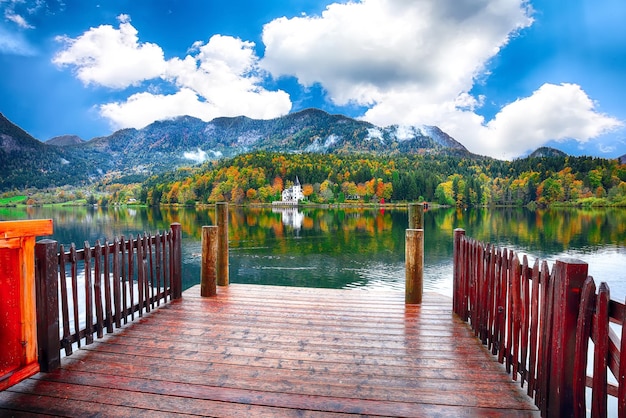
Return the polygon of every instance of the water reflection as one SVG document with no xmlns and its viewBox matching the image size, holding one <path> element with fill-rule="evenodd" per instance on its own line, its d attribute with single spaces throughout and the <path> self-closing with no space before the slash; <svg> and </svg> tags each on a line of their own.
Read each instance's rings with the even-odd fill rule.
<svg viewBox="0 0 626 418">
<path fill-rule="evenodd" d="M 301 228 L 304 220 L 304 215 L 299 211 L 298 207 L 273 207 L 271 212 L 281 214 L 282 222 L 284 225 L 290 227 L 298 232 Z"/>
<path fill-rule="evenodd" d="M 256 207 L 231 207 L 229 212 L 230 282 L 258 283 L 315 287 L 378 287 L 404 289 L 404 235 L 408 225 L 406 209 L 387 210 L 356 208 L 325 209 L 308 207 L 287 209 Z M 534 211 L 507 208 L 488 210 L 466 210 L 448 209 L 428 210 L 424 216 L 425 240 L 425 289 L 451 295 L 452 257 L 452 237 L 454 228 L 464 228 L 469 236 L 529 255 L 532 261 L 537 257 L 553 261 L 560 257 L 575 257 L 589 263 L 589 271 L 598 283 L 605 280 L 610 284 L 612 297 L 623 300 L 626 293 L 626 274 L 622 271 L 626 261 L 626 211 L 610 209 L 569 209 Z M 216 224 L 215 210 L 211 207 L 204 209 L 121 207 L 106 208 L 78 207 L 57 207 L 53 208 L 0 208 L 0 219 L 53 218 L 55 239 L 66 246 L 73 242 L 82 247 L 84 241 L 94 242 L 122 235 L 129 237 L 145 232 L 163 231 L 173 222 L 180 222 L 183 231 L 184 285 L 188 287 L 199 282 L 201 226 Z"/>
</svg>

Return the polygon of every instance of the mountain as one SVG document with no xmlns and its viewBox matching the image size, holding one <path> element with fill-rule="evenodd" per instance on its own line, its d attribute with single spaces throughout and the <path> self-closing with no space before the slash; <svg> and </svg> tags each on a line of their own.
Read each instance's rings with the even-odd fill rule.
<svg viewBox="0 0 626 418">
<path fill-rule="evenodd" d="M 256 150 L 263 150 L 296 153 L 306 152 L 327 153 L 375 153 L 379 154 L 418 153 L 468 153 L 464 146 L 434 126 L 392 126 L 381 128 L 367 122 L 356 120 L 340 115 L 332 115 L 317 109 L 308 109 L 271 120 L 257 120 L 244 117 L 223 117 L 207 122 L 188 116 L 155 122 L 141 129 L 124 129 L 106 137 L 96 138 L 78 146 L 87 156 L 106 152 L 110 157 L 106 164 L 107 170 L 122 170 L 128 172 L 152 172 L 223 157 L 228 157 Z"/>
<path fill-rule="evenodd" d="M 554 148 L 548 147 L 540 147 L 529 155 L 528 158 L 532 158 L 555 157 L 566 157 L 567 155 L 566 153 L 560 150 Z"/>
<path fill-rule="evenodd" d="M 364 121 L 357 120 L 341 115 L 332 115 L 319 109 L 307 109 L 270 120 L 257 120 L 244 117 L 221 117 L 208 122 L 188 116 L 155 122 L 141 129 L 122 129 L 109 136 L 84 141 L 75 136 L 56 137 L 45 143 L 41 143 L 2 116 L 0 120 L 0 166 L 3 172 L 10 171 L 15 178 L 5 182 L 0 181 L 0 188 L 32 186 L 43 187 L 58 185 L 62 181 L 72 184 L 94 180 L 108 173 L 113 173 L 117 176 L 147 176 L 180 167 L 257 150 L 262 150 L 292 153 L 370 153 L 382 155 L 415 154 L 440 154 L 471 155 L 465 147 L 435 126 L 406 126 L 394 125 L 382 128 Z"/>
<path fill-rule="evenodd" d="M 44 142 L 49 145 L 53 145 L 62 147 L 67 146 L 78 145 L 86 141 L 75 135 L 64 135 L 60 136 L 54 137 Z"/>
<path fill-rule="evenodd" d="M 83 159 L 75 152 L 42 143 L 7 119 L 4 115 L 0 113 L 0 173 L 0 191 L 15 188 L 35 187 L 40 188 L 59 186 L 67 184 L 80 184 L 86 182 L 91 172 Z"/>
</svg>

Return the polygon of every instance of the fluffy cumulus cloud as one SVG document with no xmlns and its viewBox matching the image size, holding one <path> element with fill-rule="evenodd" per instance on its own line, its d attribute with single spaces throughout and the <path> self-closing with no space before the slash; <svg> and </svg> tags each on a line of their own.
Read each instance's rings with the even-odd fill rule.
<svg viewBox="0 0 626 418">
<path fill-rule="evenodd" d="M 337 105 L 352 102 L 365 105 L 382 103 L 409 93 L 419 103 L 437 103 L 455 98 L 471 89 L 475 77 L 480 74 L 488 60 L 493 57 L 516 31 L 533 23 L 522 0 L 364 0 L 360 2 L 329 5 L 320 17 L 281 18 L 264 25 L 263 38 L 266 48 L 263 66 L 276 75 L 294 75 L 304 84 L 321 83 Z"/>
<path fill-rule="evenodd" d="M 115 128 L 133 127 L 140 128 L 155 120 L 160 120 L 182 115 L 190 115 L 207 121 L 219 116 L 233 116 L 244 115 L 255 118 L 273 118 L 287 113 L 291 107 L 289 96 L 283 91 L 268 91 L 262 87 L 258 59 L 254 52 L 254 44 L 233 37 L 215 35 L 207 43 L 195 42 L 186 57 L 166 60 L 162 49 L 156 44 L 140 42 L 137 31 L 130 22 L 130 16 L 120 15 L 118 29 L 106 24 L 92 28 L 77 38 L 58 38 L 65 46 L 52 60 L 61 67 L 71 66 L 82 83 L 118 89 L 124 89 L 131 86 L 140 87 L 147 81 L 154 80 L 169 83 L 176 91 L 171 94 L 161 94 L 149 91 L 133 94 L 124 101 L 107 103 L 100 106 L 101 114 L 110 120 Z"/>
<path fill-rule="evenodd" d="M 583 143 L 622 126 L 622 122 L 612 117 L 600 113 L 595 110 L 595 104 L 579 86 L 574 84 L 544 84 L 529 97 L 518 100 L 504 107 L 492 120 L 487 123 L 483 136 L 489 140 L 485 145 L 493 154 L 508 153 L 507 157 L 518 155 L 529 150 L 533 150 L 551 140 L 562 141 L 569 139 L 575 139 Z"/>
<path fill-rule="evenodd" d="M 73 66 L 76 70 L 77 77 L 85 84 L 95 84 L 120 89 L 139 84 L 143 81 L 158 77 L 164 73 L 166 65 L 162 49 L 156 44 L 139 42 L 137 30 L 131 25 L 129 17 L 125 15 L 118 16 L 120 23 L 119 28 L 115 28 L 109 25 L 104 25 L 91 29 L 75 39 L 67 37 L 57 37 L 58 41 L 64 44 L 64 49 L 54 56 L 53 62 L 60 66 Z"/>
<path fill-rule="evenodd" d="M 583 142 L 619 126 L 619 121 L 596 112 L 593 103 L 579 87 L 571 84 L 543 86 L 530 96 L 507 105 L 492 121 L 486 121 L 477 112 L 485 98 L 469 94 L 475 83 L 486 75 L 489 62 L 519 32 L 533 23 L 532 11 L 525 0 L 364 0 L 343 4 L 330 4 L 320 16 L 277 19 L 265 25 L 262 38 L 267 48 L 261 65 L 276 76 L 294 76 L 304 85 L 320 84 L 335 104 L 342 105 L 352 103 L 369 107 L 363 118 L 378 125 L 401 124 L 436 124 L 466 145 L 470 151 L 500 158 L 511 158 L 553 139 L 573 138 Z"/>
</svg>

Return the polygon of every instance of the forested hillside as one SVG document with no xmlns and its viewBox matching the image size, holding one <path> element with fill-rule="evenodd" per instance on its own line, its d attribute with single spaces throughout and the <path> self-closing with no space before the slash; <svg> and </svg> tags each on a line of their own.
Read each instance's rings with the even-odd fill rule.
<svg viewBox="0 0 626 418">
<path fill-rule="evenodd" d="M 540 206 L 566 202 L 583 204 L 626 205 L 626 165 L 620 165 L 617 161 L 597 158 L 557 156 L 524 158 L 510 162 L 483 157 L 436 156 L 424 155 L 392 156 L 319 154 L 312 153 L 286 154 L 258 151 L 218 162 L 206 163 L 198 168 L 186 168 L 150 178 L 141 187 L 140 200 L 149 204 L 189 204 L 225 201 L 237 203 L 269 202 L 279 199 L 280 192 L 298 177 L 307 200 L 314 203 L 402 201 L 424 200 L 449 205 L 467 206 L 488 205 L 524 205 L 534 202 Z M 125 195 L 121 189 L 113 197 L 114 201 Z"/>
</svg>

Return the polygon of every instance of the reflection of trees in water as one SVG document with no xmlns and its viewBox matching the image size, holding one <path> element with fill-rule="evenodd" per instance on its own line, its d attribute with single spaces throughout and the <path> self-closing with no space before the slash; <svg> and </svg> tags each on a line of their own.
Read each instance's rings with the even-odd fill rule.
<svg viewBox="0 0 626 418">
<path fill-rule="evenodd" d="M 283 284 L 322 283 L 372 283 L 396 275 L 401 283 L 404 262 L 405 231 L 408 226 L 407 209 L 340 208 L 328 209 L 304 206 L 289 216 L 268 207 L 244 207 L 231 205 L 229 209 L 229 242 L 231 249 L 231 281 L 246 277 L 262 283 L 267 280 L 283 280 Z M 444 275 L 452 261 L 452 238 L 454 228 L 464 228 L 470 237 L 544 258 L 549 258 L 566 251 L 596 249 L 608 247 L 626 247 L 626 211 L 617 209 L 582 210 L 569 208 L 531 211 L 521 208 L 471 209 L 445 208 L 428 210 L 424 215 L 425 273 L 431 276 Z M 216 225 L 215 208 L 210 206 L 202 209 L 160 207 L 109 207 L 0 208 L 0 219 L 35 219 L 50 218 L 54 220 L 54 239 L 66 245 L 74 241 L 80 248 L 86 239 L 91 243 L 121 235 L 128 237 L 141 233 L 163 231 L 176 221 L 182 224 L 185 279 L 185 287 L 199 281 L 199 256 L 201 231 L 202 225 Z"/>
</svg>

